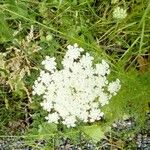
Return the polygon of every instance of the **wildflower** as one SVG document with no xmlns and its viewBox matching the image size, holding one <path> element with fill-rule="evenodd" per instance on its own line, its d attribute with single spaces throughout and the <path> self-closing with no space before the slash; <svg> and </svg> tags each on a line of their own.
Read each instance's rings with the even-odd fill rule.
<svg viewBox="0 0 150 150">
<path fill-rule="evenodd" d="M 53 101 L 49 101 L 49 100 L 45 98 L 45 99 L 41 104 L 41 105 L 43 108 L 43 109 L 48 111 L 49 113 L 53 107 L 52 102 Z"/>
<path fill-rule="evenodd" d="M 120 89 L 120 80 L 117 79 L 116 81 L 109 83 L 108 88 L 108 90 L 111 94 L 116 95 L 118 90 Z"/>
<path fill-rule="evenodd" d="M 116 7 L 113 12 L 113 18 L 118 19 L 118 20 L 126 18 L 127 14 L 126 10 L 122 9 L 124 8 Z"/>
<path fill-rule="evenodd" d="M 49 123 L 58 123 L 59 118 L 58 113 L 54 112 L 56 113 L 52 113 L 50 114 L 46 117 L 44 118 L 47 119 Z"/>
<path fill-rule="evenodd" d="M 56 64 L 54 56 L 53 58 L 51 58 L 48 56 L 46 56 L 46 58 L 43 62 L 42 60 L 42 65 L 44 65 L 46 70 L 51 71 L 49 72 L 54 72 L 55 68 L 56 70 Z"/>
<path fill-rule="evenodd" d="M 75 127 L 76 126 L 75 121 L 76 123 L 76 119 L 75 116 L 71 116 L 73 115 L 69 116 L 66 118 L 65 119 L 63 122 L 63 124 L 67 126 L 68 128 L 71 127 Z"/>
<path fill-rule="evenodd" d="M 99 110 L 101 109 L 95 108 L 93 109 L 91 109 L 89 117 L 90 117 L 90 122 L 94 122 L 96 120 L 100 120 L 103 115 L 103 113 Z"/>
<path fill-rule="evenodd" d="M 75 127 L 79 120 L 83 122 L 93 122 L 102 118 L 104 114 L 101 110 L 101 107 L 109 103 L 110 98 L 117 93 L 120 88 L 120 82 L 118 78 L 115 82 L 109 82 L 107 79 L 107 75 L 110 74 L 110 69 L 108 64 L 104 59 L 102 62 L 95 65 L 93 63 L 94 58 L 88 53 L 82 54 L 84 51 L 81 47 L 80 49 L 76 43 L 72 47 L 70 44 L 62 62 L 63 70 L 57 70 L 55 59 L 48 56 L 46 58 L 42 63 L 44 66 L 44 70 L 41 71 L 39 76 L 35 82 L 33 88 L 33 93 L 43 97 L 43 101 L 41 105 L 48 113 L 46 119 L 50 123 L 56 123 L 61 122 L 68 127 Z"/>
</svg>

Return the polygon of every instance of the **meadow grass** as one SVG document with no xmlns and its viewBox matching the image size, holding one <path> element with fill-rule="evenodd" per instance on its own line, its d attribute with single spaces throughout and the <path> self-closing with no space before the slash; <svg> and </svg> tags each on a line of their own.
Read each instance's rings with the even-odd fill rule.
<svg viewBox="0 0 150 150">
<path fill-rule="evenodd" d="M 56 57 L 58 64 L 58 68 L 61 68 L 60 63 L 65 53 L 67 45 L 77 43 L 92 55 L 94 56 L 96 63 L 102 59 L 107 60 L 112 69 L 112 75 L 109 77 L 113 79 L 120 78 L 122 87 L 118 95 L 113 98 L 108 106 L 104 107 L 104 110 L 106 114 L 105 122 L 101 122 L 101 127 L 110 126 L 112 122 L 126 115 L 134 117 L 137 121 L 137 125 L 135 132 L 145 127 L 146 113 L 149 109 L 150 97 L 150 89 L 149 91 L 150 83 L 150 4 L 149 0 L 118 0 L 117 4 L 112 4 L 110 0 L 105 0 L 101 1 L 97 0 L 46 0 L 42 1 L 32 0 L 21 0 L 17 1 L 7 0 L 1 0 L 0 5 L 0 82 L 0 136 L 17 135 L 21 135 L 22 130 L 28 131 L 31 128 L 34 132 L 44 122 L 43 115 L 44 114 L 39 105 L 40 99 L 36 98 L 32 98 L 32 86 L 38 75 L 41 66 L 41 62 L 45 57 L 47 55 Z M 113 19 L 113 10 L 118 6 L 120 6 L 127 10 L 127 18 L 120 20 Z"/>
</svg>

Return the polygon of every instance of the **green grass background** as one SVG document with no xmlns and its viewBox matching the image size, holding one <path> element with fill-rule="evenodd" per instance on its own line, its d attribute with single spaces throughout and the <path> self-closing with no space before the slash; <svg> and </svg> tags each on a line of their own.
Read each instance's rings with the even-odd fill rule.
<svg viewBox="0 0 150 150">
<path fill-rule="evenodd" d="M 35 97 L 31 100 L 35 101 L 30 104 L 31 98 L 32 86 L 38 75 L 41 66 L 41 62 L 45 57 L 47 55 L 56 57 L 59 69 L 61 67 L 60 63 L 65 53 L 67 45 L 77 43 L 92 55 L 94 56 L 96 63 L 102 59 L 106 59 L 109 63 L 112 69 L 111 79 L 120 78 L 122 86 L 120 92 L 110 102 L 104 109 L 106 115 L 105 122 L 101 122 L 100 125 L 103 128 L 112 124 L 112 122 L 124 116 L 130 116 L 136 119 L 137 125 L 134 133 L 145 127 L 146 114 L 149 110 L 150 100 L 150 18 L 150 0 L 118 0 L 117 4 L 112 4 L 110 0 L 45 0 L 41 1 L 35 0 L 1 0 L 0 5 L 0 82 L 0 136 L 15 135 L 20 135 L 23 129 L 27 131 L 31 128 L 36 134 L 36 130 L 44 121 L 43 117 L 44 113 L 39 106 L 40 99 Z M 118 6 L 127 10 L 127 17 L 122 20 L 115 20 L 112 15 L 113 10 Z M 30 31 L 32 25 L 33 27 L 33 39 L 28 43 L 26 37 Z M 12 67 L 17 61 L 20 64 L 19 69 L 12 69 Z M 28 123 L 32 113 L 33 124 Z M 41 50 L 35 52 L 36 47 L 41 46 Z M 13 36 L 14 31 L 19 31 L 17 35 Z M 25 69 L 24 74 L 22 73 L 22 69 Z M 20 75 L 24 76 L 20 79 Z"/>
</svg>

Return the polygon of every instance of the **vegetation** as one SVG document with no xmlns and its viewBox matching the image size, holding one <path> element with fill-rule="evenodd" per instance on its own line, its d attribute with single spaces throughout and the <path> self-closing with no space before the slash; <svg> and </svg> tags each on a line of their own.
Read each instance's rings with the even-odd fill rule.
<svg viewBox="0 0 150 150">
<path fill-rule="evenodd" d="M 47 139 L 49 142 L 48 146 L 53 149 L 53 139 L 63 135 L 67 137 L 75 138 L 82 132 L 95 141 L 100 140 L 109 129 L 113 122 L 125 117 L 131 117 L 135 119 L 136 125 L 132 131 L 127 131 L 129 135 L 137 133 L 142 129 L 147 128 L 145 123 L 147 119 L 147 114 L 150 108 L 150 33 L 150 0 L 120 0 L 116 3 L 110 0 L 42 0 L 44 1 L 36 0 L 1 0 L 0 5 L 0 93 L 0 137 L 6 137 L 11 136 L 24 137 L 29 145 L 35 146 L 32 142 L 38 139 Z M 102 121 L 84 126 L 82 125 L 72 129 L 68 129 L 61 125 L 57 126 L 54 124 L 47 124 L 44 118 L 45 114 L 40 105 L 40 99 L 32 95 L 32 86 L 39 74 L 40 68 L 42 68 L 41 63 L 45 56 L 55 56 L 59 68 L 61 67 L 60 63 L 65 53 L 66 45 L 77 43 L 91 54 L 97 62 L 103 59 L 107 60 L 111 67 L 112 71 L 110 78 L 114 79 L 119 78 L 121 82 L 121 89 L 117 95 L 112 99 L 108 105 L 104 107 L 105 117 Z M 123 19 L 118 20 L 113 18 L 113 11 L 118 6 L 127 10 L 127 16 Z"/>
</svg>

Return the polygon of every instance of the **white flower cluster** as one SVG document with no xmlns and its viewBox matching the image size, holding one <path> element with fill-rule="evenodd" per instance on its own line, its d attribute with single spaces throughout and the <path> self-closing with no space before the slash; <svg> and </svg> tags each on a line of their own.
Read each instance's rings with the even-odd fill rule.
<svg viewBox="0 0 150 150">
<path fill-rule="evenodd" d="M 113 18 L 120 20 L 126 18 L 127 14 L 126 10 L 122 9 L 124 8 L 116 7 L 113 12 Z"/>
<path fill-rule="evenodd" d="M 33 87 L 33 93 L 43 97 L 43 101 L 41 104 L 44 110 L 48 111 L 48 115 L 46 118 L 49 123 L 57 123 L 61 122 L 68 127 L 72 127 L 76 126 L 76 125 L 79 120 L 83 122 L 93 122 L 100 119 L 105 114 L 100 110 L 101 106 L 108 104 L 109 99 L 119 91 L 120 87 L 120 81 L 118 80 L 109 83 L 106 77 L 110 72 L 109 65 L 103 60 L 100 64 L 93 65 L 92 62 L 94 58 L 88 53 L 84 55 L 82 54 L 84 50 L 81 47 L 80 49 L 76 43 L 72 47 L 70 44 L 62 62 L 63 70 L 57 70 L 55 58 L 51 58 L 47 56 L 46 58 L 42 63 L 45 67 L 43 71 L 41 71 L 40 75 L 36 81 Z"/>
</svg>

